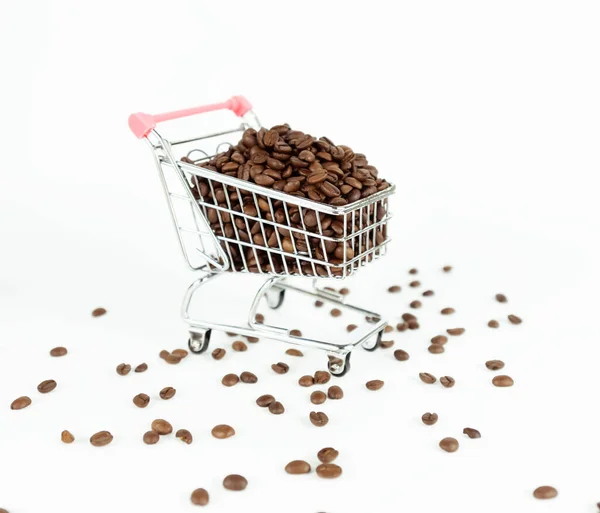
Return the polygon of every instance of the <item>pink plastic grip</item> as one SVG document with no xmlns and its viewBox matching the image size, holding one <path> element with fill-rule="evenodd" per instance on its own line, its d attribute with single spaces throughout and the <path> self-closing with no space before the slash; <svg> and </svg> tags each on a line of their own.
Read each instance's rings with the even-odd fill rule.
<svg viewBox="0 0 600 513">
<path fill-rule="evenodd" d="M 157 123 L 180 118 L 192 115 L 225 109 L 229 109 L 240 117 L 246 114 L 252 107 L 249 101 L 244 96 L 233 96 L 225 102 L 207 105 L 165 113 L 154 115 L 138 112 L 130 115 L 128 121 L 129 127 L 135 136 L 139 138 L 147 136 L 149 132 L 155 128 Z"/>
</svg>

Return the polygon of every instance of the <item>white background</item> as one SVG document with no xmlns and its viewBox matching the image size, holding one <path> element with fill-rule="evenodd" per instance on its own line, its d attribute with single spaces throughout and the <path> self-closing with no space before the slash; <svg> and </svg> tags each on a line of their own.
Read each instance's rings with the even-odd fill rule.
<svg viewBox="0 0 600 513">
<path fill-rule="evenodd" d="M 0 506 L 12 512 L 192 511 L 188 494 L 198 486 L 210 490 L 212 512 L 366 513 L 419 512 L 594 512 L 600 497 L 598 426 L 598 227 L 600 5 L 595 1 L 551 1 L 303 2 L 108 1 L 100 2 L 3 0 L 0 4 L 2 180 L 0 191 L 2 233 L 0 288 Z M 246 94 L 266 125 L 284 122 L 317 135 L 327 135 L 364 153 L 396 187 L 390 254 L 349 282 L 351 299 L 388 315 L 393 324 L 425 287 L 437 291 L 419 313 L 422 330 L 392 336 L 412 357 L 407 363 L 395 362 L 390 349 L 371 354 L 357 349 L 351 373 L 340 381 L 346 398 L 320 406 L 332 421 L 320 430 L 308 422 L 310 391 L 296 386 L 297 377 L 323 367 L 324 354 L 309 351 L 302 361 L 285 357 L 283 345 L 265 340 L 218 362 L 207 356 L 192 356 L 176 367 L 159 360 L 158 351 L 185 346 L 186 331 L 177 314 L 182 293 L 194 277 L 184 269 L 148 148 L 129 133 L 126 121 L 131 111 L 159 112 L 227 99 L 232 94 Z M 336 481 L 284 474 L 288 460 L 305 459 L 316 465 L 316 452 L 328 444 L 339 449 L 344 475 Z M 196 441 L 189 447 L 172 438 L 150 448 L 140 438 L 157 416 L 192 431 Z M 343 337 L 347 318 L 333 319 L 309 305 L 286 303 L 282 316 L 295 308 L 302 328 L 330 322 Z M 226 277 L 210 302 L 227 305 L 231 296 L 253 291 L 255 281 Z M 465 326 L 467 334 L 450 342 L 444 355 L 426 352 L 428 338 L 452 326 Z M 516 385 L 510 389 L 494 388 L 485 360 L 502 358 Z M 222 374 L 255 371 L 260 383 L 226 389 L 219 384 Z M 261 393 L 273 393 L 286 405 L 286 414 L 276 417 L 253 404 Z M 417 378 L 419 371 L 456 377 L 454 389 L 423 385 Z M 229 473 L 243 473 L 251 483 L 243 493 L 226 492 L 219 483 Z M 119 377 L 113 369 L 119 362 L 149 363 L 146 374 Z M 239 433 L 225 442 L 211 438 L 210 428 L 226 421 Z M 109 447 L 93 448 L 86 439 L 105 428 L 116 437 Z M 531 490 L 545 484 L 559 488 L 558 499 L 536 502 Z M 456 436 L 462 447 L 454 454 L 443 453 L 436 444 L 445 436 Z M 34 404 L 24 411 L 9 411 L 12 399 L 30 394 Z M 57 379 L 58 389 L 44 397 L 34 389 L 40 380 Z M 152 395 L 150 407 L 139 411 L 130 401 L 138 391 Z M 408 268 L 419 267 L 422 289 L 410 291 Z M 282 360 L 292 366 L 288 376 L 274 375 L 269 364 Z M 169 384 L 179 391 L 171 402 L 160 401 L 157 392 Z M 435 410 L 441 418 L 433 428 L 421 424 L 420 415 Z M 367 392 L 364 382 L 379 377 L 387 382 L 381 392 Z M 51 359 L 47 351 L 58 344 L 70 348 L 66 358 Z M 69 447 L 59 442 L 62 429 L 72 430 L 78 441 Z M 473 441 L 460 434 L 466 425 L 480 430 L 483 438 Z M 229 348 L 232 339 L 216 333 L 211 346 Z M 92 320 L 89 312 L 98 305 L 110 310 L 106 317 Z M 403 293 L 392 297 L 384 291 L 394 282 L 403 285 Z M 511 326 L 505 321 L 508 312 L 523 317 L 523 325 Z M 452 319 L 438 314 L 445 305 L 457 308 Z M 497 291 L 509 295 L 507 306 L 492 300 Z M 485 327 L 491 317 L 502 319 L 499 331 Z M 456 266 L 450 275 L 439 271 L 445 263 Z"/>
</svg>

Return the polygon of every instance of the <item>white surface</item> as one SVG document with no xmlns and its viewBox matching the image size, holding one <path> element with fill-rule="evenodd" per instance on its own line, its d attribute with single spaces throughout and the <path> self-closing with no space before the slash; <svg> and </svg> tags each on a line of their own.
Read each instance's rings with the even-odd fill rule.
<svg viewBox="0 0 600 513">
<path fill-rule="evenodd" d="M 3 144 L 1 203 L 2 241 L 0 280 L 0 506 L 12 512 L 192 511 L 188 496 L 195 487 L 206 487 L 211 495 L 210 511 L 366 513 L 419 512 L 594 512 L 600 499 L 598 427 L 598 216 L 597 186 L 600 103 L 600 6 L 594 1 L 322 2 L 10 2 L 0 3 L 0 37 L 3 67 L 0 128 Z M 340 381 L 345 399 L 320 406 L 332 419 L 324 429 L 308 423 L 310 390 L 297 387 L 297 377 L 323 367 L 323 353 L 311 352 L 302 360 L 282 356 L 285 347 L 265 340 L 219 362 L 194 355 L 175 367 L 158 360 L 158 351 L 184 346 L 186 334 L 178 315 L 180 297 L 193 276 L 185 273 L 148 148 L 129 134 L 125 118 L 132 111 L 158 112 L 219 100 L 241 93 L 251 99 L 265 125 L 281 122 L 352 145 L 398 185 L 391 254 L 348 284 L 354 298 L 397 319 L 417 295 L 407 287 L 409 268 L 416 265 L 424 288 L 434 288 L 436 297 L 423 299 L 421 330 L 392 336 L 412 357 L 407 363 L 395 362 L 391 350 L 355 353 L 352 372 Z M 310 476 L 287 476 L 282 469 L 290 459 L 305 459 L 316 465 L 316 451 L 329 444 L 339 449 L 343 477 L 331 482 Z M 150 448 L 140 438 L 157 416 L 192 431 L 196 441 L 189 447 L 172 438 Z M 465 326 L 468 333 L 450 342 L 445 355 L 429 355 L 426 340 L 450 326 Z M 516 384 L 512 389 L 495 389 L 484 361 L 501 358 Z M 273 393 L 284 403 L 287 413 L 277 418 L 253 404 L 261 393 Z M 223 388 L 220 377 L 248 369 L 259 375 L 259 384 Z M 458 382 L 451 390 L 419 383 L 418 371 L 452 375 Z M 227 473 L 242 473 L 251 483 L 244 493 L 225 492 L 220 483 Z M 486 320 L 511 313 L 523 316 L 524 324 L 488 330 Z M 305 323 L 336 323 L 342 336 L 346 322 L 308 307 Z M 119 362 L 150 364 L 146 374 L 120 377 L 113 370 Z M 86 440 L 102 428 L 112 431 L 116 440 L 106 448 L 92 448 Z M 553 501 L 534 501 L 531 490 L 545 484 L 556 486 L 561 494 Z M 209 429 L 226 421 L 239 433 L 228 441 L 213 440 Z M 455 436 L 462 444 L 458 453 L 444 454 L 436 445 L 445 436 Z M 12 413 L 9 403 L 23 393 L 34 398 L 31 408 Z M 147 410 L 135 409 L 130 398 L 142 390 L 153 397 Z M 46 397 L 36 392 L 38 382 L 56 378 L 59 387 Z M 291 365 L 288 376 L 275 375 L 268 366 L 282 359 Z M 433 428 L 421 425 L 420 415 L 435 410 L 441 419 Z M 178 389 L 175 399 L 164 403 L 156 395 L 167 384 Z M 52 360 L 47 352 L 57 344 L 69 347 L 69 356 Z M 367 392 L 364 381 L 377 378 L 387 381 L 381 392 Z M 460 433 L 466 425 L 481 430 L 481 440 L 469 440 Z M 60 431 L 70 429 L 78 440 L 69 447 L 60 443 Z M 88 313 L 98 305 L 110 310 L 105 318 L 92 319 Z M 392 282 L 405 286 L 401 295 L 389 296 L 384 291 Z M 215 301 L 226 301 L 235 289 L 225 285 Z M 458 310 L 450 319 L 436 313 L 446 305 Z M 214 336 L 213 347 L 230 345 L 232 338 Z M 496 291 L 509 295 L 507 306 L 492 300 Z M 452 275 L 439 272 L 447 262 L 456 266 Z"/>
</svg>

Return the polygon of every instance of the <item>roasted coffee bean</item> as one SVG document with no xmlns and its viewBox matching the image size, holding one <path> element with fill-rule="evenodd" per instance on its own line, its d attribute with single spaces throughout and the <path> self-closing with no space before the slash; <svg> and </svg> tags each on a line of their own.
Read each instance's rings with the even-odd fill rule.
<svg viewBox="0 0 600 513">
<path fill-rule="evenodd" d="M 325 402 L 327 398 L 327 396 L 324 392 L 320 391 L 315 391 L 311 394 L 310 399 L 311 403 L 317 405 L 321 404 Z"/>
<path fill-rule="evenodd" d="M 493 371 L 502 369 L 505 365 L 503 361 L 499 360 L 490 360 L 485 363 L 485 364 L 488 369 Z"/>
<path fill-rule="evenodd" d="M 344 395 L 343 391 L 340 386 L 335 385 L 330 387 L 329 388 L 327 394 L 330 399 L 335 400 L 342 399 Z"/>
<path fill-rule="evenodd" d="M 443 308 L 440 313 L 443 315 L 450 315 L 454 313 L 455 313 L 455 309 L 454 309 L 450 307 L 445 307 L 447 308 Z"/>
<path fill-rule="evenodd" d="M 339 452 L 333 448 L 327 447 L 320 450 L 317 454 L 318 459 L 323 463 L 330 463 L 334 461 L 338 456 Z"/>
<path fill-rule="evenodd" d="M 420 286 L 422 284 L 417 280 L 416 280 L 409 283 L 409 286 L 415 288 Z"/>
<path fill-rule="evenodd" d="M 406 323 L 398 323 L 396 327 L 396 329 L 400 332 L 406 331 L 407 328 L 408 330 L 408 324 Z"/>
<path fill-rule="evenodd" d="M 512 314 L 509 314 L 508 316 L 508 320 L 513 324 L 517 325 L 522 323 L 522 319 Z"/>
<path fill-rule="evenodd" d="M 384 385 L 384 381 L 380 380 L 372 380 L 367 382 L 365 386 L 368 390 L 375 391 L 380 390 Z"/>
<path fill-rule="evenodd" d="M 171 424 L 167 421 L 163 419 L 155 419 L 151 425 L 152 430 L 156 431 L 160 435 L 167 435 L 172 433 L 173 429 Z"/>
<path fill-rule="evenodd" d="M 257 323 L 264 323 L 265 317 L 264 319 L 264 315 L 260 313 L 258 313 L 255 315 L 255 319 Z"/>
<path fill-rule="evenodd" d="M 107 311 L 105 308 L 99 307 L 92 311 L 92 316 L 95 317 L 99 317 L 104 315 L 108 312 Z"/>
<path fill-rule="evenodd" d="M 309 418 L 312 424 L 318 427 L 322 427 L 326 425 L 329 421 L 328 417 L 325 413 L 321 412 L 314 412 L 314 411 L 310 413 Z"/>
<path fill-rule="evenodd" d="M 154 430 L 150 430 L 150 431 L 145 432 L 143 436 L 143 442 L 148 445 L 152 445 L 157 444 L 160 438 L 159 434 L 155 431 Z"/>
<path fill-rule="evenodd" d="M 256 400 L 256 404 L 261 407 L 267 407 L 272 403 L 276 400 L 275 399 L 272 395 L 266 394 L 261 396 Z"/>
<path fill-rule="evenodd" d="M 389 340 L 383 341 L 383 339 L 380 343 L 380 347 L 386 349 L 384 348 L 389 348 L 393 346 L 395 342 L 393 340 Z"/>
<path fill-rule="evenodd" d="M 231 373 L 224 376 L 221 381 L 224 386 L 230 387 L 236 385 L 239 381 L 239 377 L 235 374 Z"/>
<path fill-rule="evenodd" d="M 248 342 L 252 343 L 256 343 L 260 340 L 259 339 L 258 337 L 254 337 L 246 336 Z"/>
<path fill-rule="evenodd" d="M 139 364 L 134 370 L 134 372 L 139 373 L 145 372 L 148 368 L 148 365 L 145 363 L 141 363 L 143 364 Z"/>
<path fill-rule="evenodd" d="M 302 333 L 301 331 L 297 329 L 294 329 L 289 332 L 290 336 L 295 337 L 302 337 Z"/>
<path fill-rule="evenodd" d="M 210 433 L 216 438 L 220 439 L 224 439 L 229 438 L 235 435 L 235 431 L 233 427 L 225 424 L 214 426 Z"/>
<path fill-rule="evenodd" d="M 403 315 L 402 313 L 402 319 L 406 322 L 415 321 L 418 319 L 412 314 L 408 313 L 404 313 Z"/>
<path fill-rule="evenodd" d="M 223 486 L 227 489 L 233 491 L 240 491 L 244 490 L 247 486 L 248 482 L 244 477 L 240 475 L 233 474 L 225 477 L 223 481 Z"/>
<path fill-rule="evenodd" d="M 29 406 L 32 402 L 30 398 L 26 396 L 22 396 L 14 400 L 11 404 L 11 410 L 20 410 Z"/>
<path fill-rule="evenodd" d="M 283 404 L 278 401 L 274 401 L 268 405 L 269 412 L 276 415 L 283 414 L 285 410 Z"/>
<path fill-rule="evenodd" d="M 329 382 L 331 377 L 330 373 L 326 371 L 316 371 L 314 375 L 314 383 L 317 384 L 325 384 Z"/>
<path fill-rule="evenodd" d="M 167 400 L 171 399 L 176 393 L 176 389 L 172 387 L 168 386 L 161 390 L 159 394 L 162 399 Z"/>
<path fill-rule="evenodd" d="M 415 268 L 411 268 L 409 271 L 409 274 L 417 274 L 418 272 L 419 271 Z"/>
<path fill-rule="evenodd" d="M 347 296 L 350 292 L 350 290 L 348 288 L 344 287 L 345 288 L 341 288 L 339 291 L 340 294 L 345 296 L 346 294 Z"/>
<path fill-rule="evenodd" d="M 428 347 L 428 351 L 433 354 L 440 354 L 445 352 L 444 346 L 442 345 L 436 344 L 432 344 Z"/>
<path fill-rule="evenodd" d="M 214 359 L 216 360 L 220 360 L 225 356 L 226 352 L 226 350 L 222 348 L 217 348 L 213 350 L 211 354 Z"/>
<path fill-rule="evenodd" d="M 332 317 L 338 317 L 342 315 L 342 314 L 341 310 L 335 308 L 331 310 L 330 313 Z"/>
<path fill-rule="evenodd" d="M 207 491 L 203 488 L 198 488 L 192 492 L 191 496 L 191 500 L 192 504 L 196 505 L 203 506 L 207 505 L 209 501 L 209 495 Z"/>
<path fill-rule="evenodd" d="M 316 468 L 316 472 L 319 477 L 328 479 L 335 478 L 339 477 L 342 473 L 342 469 L 338 465 L 331 463 L 323 463 Z"/>
<path fill-rule="evenodd" d="M 348 331 L 346 332 L 351 332 L 357 329 L 357 325 L 353 324 L 349 324 L 346 329 Z"/>
<path fill-rule="evenodd" d="M 557 497 L 558 491 L 554 487 L 548 486 L 540 486 L 534 490 L 533 494 L 535 498 L 540 499 L 551 499 Z"/>
<path fill-rule="evenodd" d="M 434 336 L 431 340 L 431 343 L 437 345 L 444 345 L 447 343 L 448 339 L 446 336 L 442 335 L 436 335 L 438 336 Z"/>
<path fill-rule="evenodd" d="M 394 330 L 393 326 L 389 325 L 386 325 L 384 329 L 384 333 L 389 333 L 394 331 Z"/>
<path fill-rule="evenodd" d="M 184 349 L 177 349 L 173 351 L 172 350 L 171 354 L 183 359 L 189 355 L 188 351 Z"/>
<path fill-rule="evenodd" d="M 453 267 L 448 265 L 443 267 L 443 271 L 447 273 L 451 271 Z"/>
<path fill-rule="evenodd" d="M 434 295 L 434 291 L 432 290 L 427 290 L 422 293 L 422 295 L 425 297 L 429 297 Z"/>
<path fill-rule="evenodd" d="M 292 356 L 298 357 L 302 357 L 304 356 L 303 354 L 300 350 L 292 348 L 286 350 L 286 354 Z"/>
<path fill-rule="evenodd" d="M 422 304 L 420 301 L 416 300 L 414 301 L 412 301 L 409 306 L 412 308 L 418 309 L 419 308 L 423 305 Z"/>
<path fill-rule="evenodd" d="M 406 351 L 399 349 L 394 351 L 394 356 L 396 360 L 401 361 L 406 361 L 409 359 L 409 355 Z"/>
<path fill-rule="evenodd" d="M 64 430 L 61 434 L 61 441 L 66 444 L 70 444 L 74 442 L 75 438 L 74 437 L 68 430 Z"/>
<path fill-rule="evenodd" d="M 458 336 L 462 335 L 465 331 L 465 329 L 463 328 L 451 328 L 446 330 L 448 334 L 454 336 Z"/>
<path fill-rule="evenodd" d="M 455 384 L 455 379 L 449 376 L 444 376 L 440 378 L 440 383 L 446 388 L 452 388 Z"/>
<path fill-rule="evenodd" d="M 314 385 L 315 381 L 313 376 L 307 375 L 300 377 L 298 382 L 300 386 L 307 387 Z"/>
<path fill-rule="evenodd" d="M 452 453 L 457 451 L 459 447 L 459 443 L 456 439 L 451 437 L 449 437 L 442 439 L 439 443 L 439 447 L 445 451 L 448 452 Z"/>
<path fill-rule="evenodd" d="M 159 353 L 159 357 L 162 359 L 166 359 L 166 357 L 171 353 L 167 352 L 169 351 L 163 350 Z"/>
<path fill-rule="evenodd" d="M 490 320 L 488 323 L 488 327 L 493 328 L 498 328 L 499 326 L 499 325 L 498 321 L 494 320 Z"/>
<path fill-rule="evenodd" d="M 428 373 L 421 372 L 420 374 L 419 372 L 419 377 L 424 383 L 428 384 L 432 384 L 436 382 L 438 380 L 432 374 Z"/>
<path fill-rule="evenodd" d="M 232 343 L 232 349 L 237 352 L 243 352 L 247 351 L 247 345 L 242 341 L 236 341 Z"/>
<path fill-rule="evenodd" d="M 134 396 L 133 401 L 133 402 L 136 406 L 140 408 L 144 408 L 148 405 L 150 401 L 150 397 L 147 394 L 141 393 Z"/>
<path fill-rule="evenodd" d="M 285 363 L 283 362 L 279 362 L 271 365 L 272 370 L 278 374 L 286 374 L 289 370 L 289 366 Z"/>
<path fill-rule="evenodd" d="M 111 443 L 113 439 L 113 437 L 111 433 L 107 431 L 101 431 L 91 436 L 90 441 L 91 444 L 96 447 L 100 447 L 105 446 Z"/>
<path fill-rule="evenodd" d="M 401 287 L 398 285 L 393 285 L 388 288 L 388 292 L 392 293 L 396 293 L 401 291 Z"/>
<path fill-rule="evenodd" d="M 419 324 L 416 320 L 410 320 L 412 321 L 408 321 L 408 329 L 413 330 L 419 329 L 420 325 Z"/>
<path fill-rule="evenodd" d="M 324 304 L 324 302 L 319 300 L 316 300 L 314 304 L 316 308 L 317 307 L 322 307 Z"/>
<path fill-rule="evenodd" d="M 68 351 L 67 350 L 65 347 L 55 347 L 50 351 L 50 355 L 54 357 L 60 357 L 66 355 Z"/>
<path fill-rule="evenodd" d="M 131 370 L 131 365 L 123 363 L 121 363 L 116 367 L 116 371 L 118 375 L 124 376 L 128 374 Z"/>
<path fill-rule="evenodd" d="M 310 472 L 311 468 L 310 464 L 305 461 L 301 460 L 295 460 L 288 463 L 285 467 L 285 471 L 289 474 L 306 474 Z"/>
<path fill-rule="evenodd" d="M 438 422 L 438 415 L 435 413 L 430 413 L 428 412 L 423 414 L 421 418 L 423 423 L 428 426 L 433 425 Z"/>
<path fill-rule="evenodd" d="M 513 386 L 514 382 L 514 381 L 510 376 L 504 375 L 498 375 L 493 378 L 492 383 L 497 387 L 509 387 Z"/>
<path fill-rule="evenodd" d="M 173 354 L 169 353 L 165 358 L 165 361 L 170 364 L 179 364 L 181 360 L 181 358 Z"/>
<path fill-rule="evenodd" d="M 52 391 L 56 388 L 57 384 L 56 381 L 52 380 L 45 380 L 39 384 L 37 388 L 39 392 L 44 394 Z"/>
<path fill-rule="evenodd" d="M 496 295 L 495 297 L 498 302 L 502 303 L 506 303 L 507 301 L 507 297 L 503 294 L 499 294 L 501 293 L 497 294 Z"/>
<path fill-rule="evenodd" d="M 470 439 L 476 439 L 481 438 L 481 435 L 479 431 L 475 429 L 466 427 L 468 428 L 463 428 L 463 434 L 467 435 Z"/>
<path fill-rule="evenodd" d="M 256 375 L 248 371 L 243 371 L 240 376 L 240 380 L 244 383 L 248 384 L 252 384 L 257 383 L 258 379 Z"/>
</svg>

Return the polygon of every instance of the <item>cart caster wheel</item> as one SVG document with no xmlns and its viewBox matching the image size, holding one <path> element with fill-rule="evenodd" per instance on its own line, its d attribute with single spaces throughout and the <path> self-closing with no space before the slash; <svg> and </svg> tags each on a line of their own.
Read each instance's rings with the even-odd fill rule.
<svg viewBox="0 0 600 513">
<path fill-rule="evenodd" d="M 283 289 L 272 288 L 266 293 L 266 297 L 268 306 L 272 309 L 276 309 L 280 307 L 284 301 L 285 295 L 285 290 Z"/>
<path fill-rule="evenodd" d="M 350 369 L 350 359 L 351 353 L 348 353 L 340 359 L 338 356 L 329 356 L 328 369 L 331 374 L 336 377 L 341 377 L 345 375 Z"/>
<path fill-rule="evenodd" d="M 204 352 L 208 349 L 209 344 L 212 330 L 209 329 L 202 332 L 190 332 L 190 336 L 188 340 L 188 346 L 191 352 L 196 354 L 200 354 Z"/>
<path fill-rule="evenodd" d="M 369 340 L 363 343 L 362 346 L 364 350 L 371 352 L 375 350 L 379 347 L 380 347 L 381 341 L 385 330 L 381 330 L 381 332 L 380 330 L 375 338 L 375 341 L 371 340 Z"/>
</svg>

